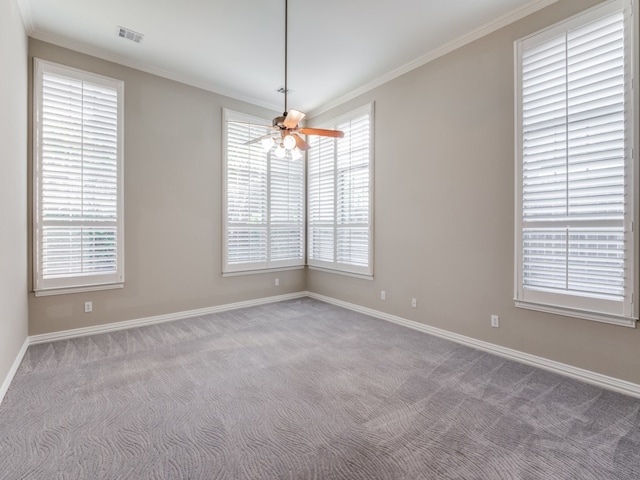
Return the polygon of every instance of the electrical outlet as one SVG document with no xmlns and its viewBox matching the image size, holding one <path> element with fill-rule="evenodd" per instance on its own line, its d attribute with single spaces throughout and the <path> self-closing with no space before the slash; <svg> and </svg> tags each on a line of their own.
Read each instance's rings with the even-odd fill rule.
<svg viewBox="0 0 640 480">
<path fill-rule="evenodd" d="M 416 298 L 412 298 L 411 303 L 412 308 L 417 308 L 417 300 Z"/>
<path fill-rule="evenodd" d="M 280 287 L 280 283 L 279 278 L 275 278 L 274 282 L 274 286 L 278 287 L 279 285 Z"/>
<path fill-rule="evenodd" d="M 499 316 L 497 315 L 491 315 L 491 326 L 495 328 L 498 328 L 499 326 Z"/>
<path fill-rule="evenodd" d="M 380 299 L 382 300 L 386 300 L 386 293 L 383 289 L 380 293 Z"/>
<path fill-rule="evenodd" d="M 85 313 L 89 313 L 92 312 L 92 303 L 91 301 L 88 301 L 84 302 L 84 309 Z"/>
</svg>

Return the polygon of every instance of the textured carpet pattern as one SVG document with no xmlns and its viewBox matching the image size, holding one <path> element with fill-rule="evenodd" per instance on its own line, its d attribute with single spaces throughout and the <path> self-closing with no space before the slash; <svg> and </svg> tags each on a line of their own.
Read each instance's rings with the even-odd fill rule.
<svg viewBox="0 0 640 480">
<path fill-rule="evenodd" d="M 0 408 L 0 476 L 3 480 L 24 479 L 367 479 L 640 479 L 640 401 L 310 299 L 301 299 L 125 331 L 31 346 Z"/>
</svg>

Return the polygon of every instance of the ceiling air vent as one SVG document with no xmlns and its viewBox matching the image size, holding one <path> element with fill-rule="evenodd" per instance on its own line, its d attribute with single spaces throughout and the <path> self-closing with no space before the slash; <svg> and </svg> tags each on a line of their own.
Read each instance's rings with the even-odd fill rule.
<svg viewBox="0 0 640 480">
<path fill-rule="evenodd" d="M 136 43 L 141 43 L 144 37 L 144 35 L 124 27 L 118 26 L 118 36 L 135 42 Z"/>
</svg>

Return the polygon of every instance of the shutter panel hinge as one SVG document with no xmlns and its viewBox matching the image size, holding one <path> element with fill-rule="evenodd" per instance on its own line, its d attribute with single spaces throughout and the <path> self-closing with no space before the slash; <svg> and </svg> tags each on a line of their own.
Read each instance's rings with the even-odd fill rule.
<svg viewBox="0 0 640 480">
<path fill-rule="evenodd" d="M 634 223 L 632 220 L 630 223 L 630 232 L 634 232 Z"/>
</svg>

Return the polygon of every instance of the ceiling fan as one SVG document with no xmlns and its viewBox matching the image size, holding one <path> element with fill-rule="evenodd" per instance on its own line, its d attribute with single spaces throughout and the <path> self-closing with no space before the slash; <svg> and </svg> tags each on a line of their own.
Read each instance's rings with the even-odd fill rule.
<svg viewBox="0 0 640 480">
<path fill-rule="evenodd" d="M 280 116 L 274 118 L 271 125 L 265 125 L 249 124 L 265 128 L 271 129 L 272 132 L 246 142 L 245 145 L 261 142 L 267 151 L 276 146 L 275 155 L 283 159 L 287 151 L 291 151 L 294 159 L 301 157 L 300 151 L 307 151 L 311 146 L 299 135 L 315 135 L 329 137 L 340 138 L 344 137 L 343 131 L 335 130 L 303 127 L 299 126 L 300 121 L 304 118 L 305 114 L 294 109 L 288 110 L 287 98 L 288 90 L 287 72 L 288 62 L 288 0 L 285 0 L 285 50 L 284 95 L 284 113 Z"/>
</svg>

